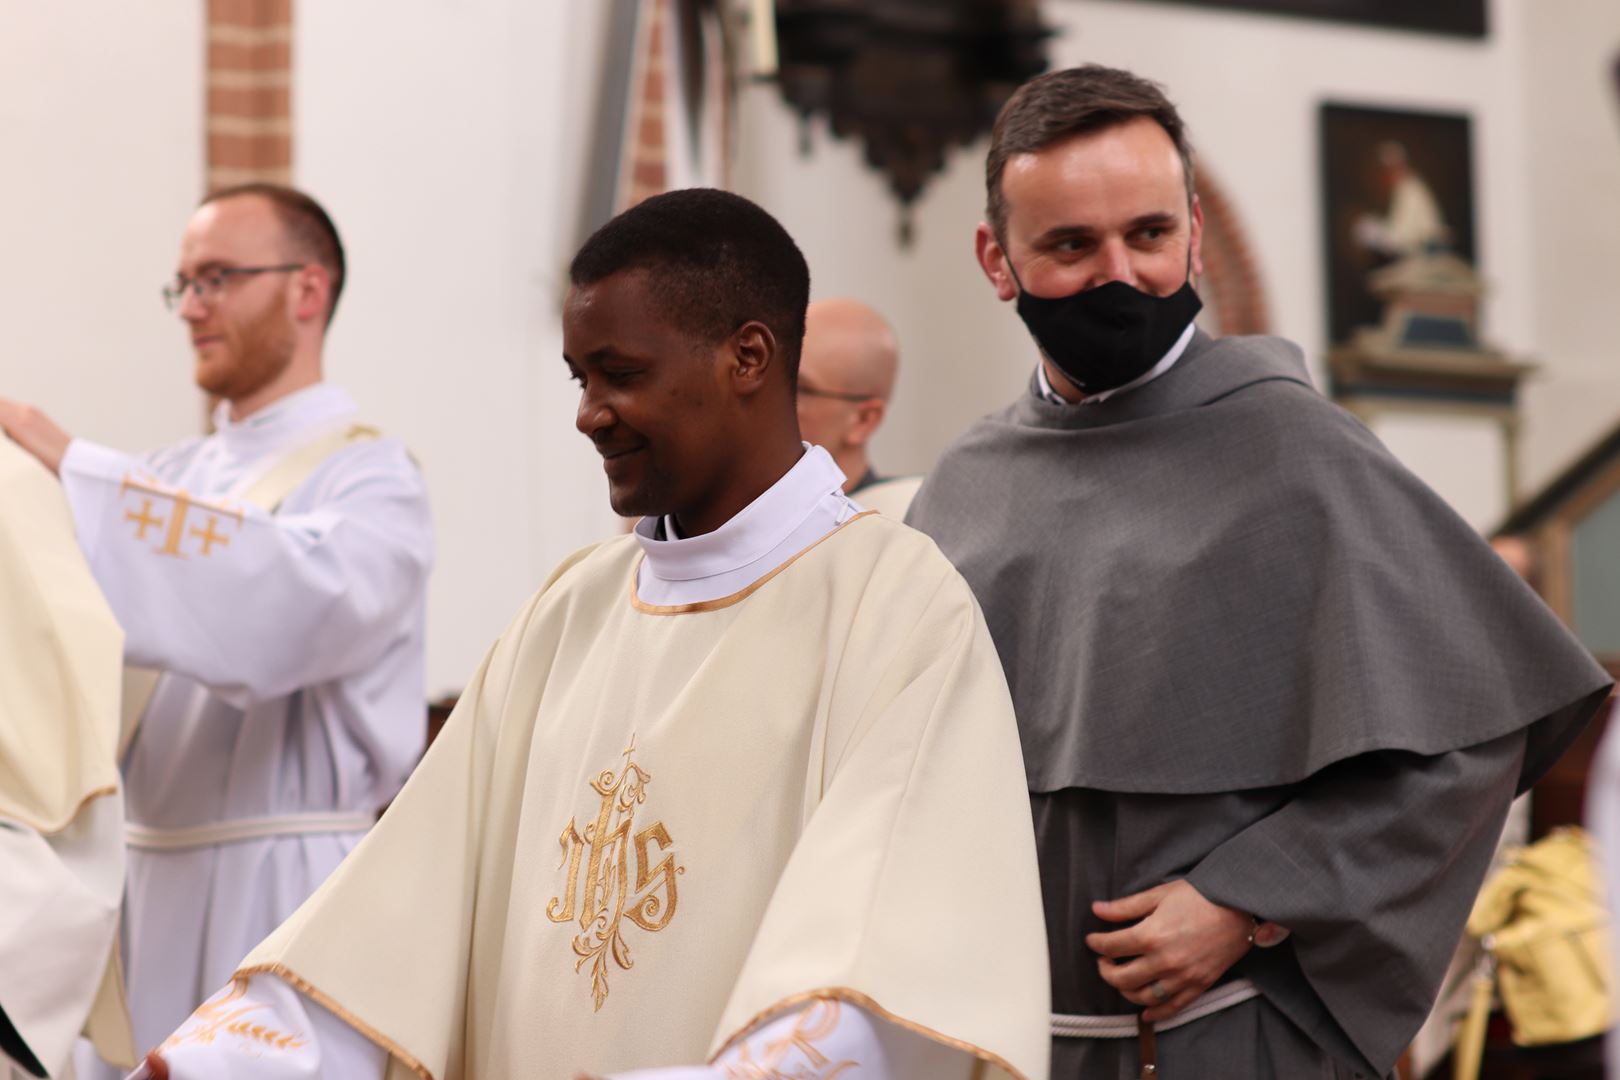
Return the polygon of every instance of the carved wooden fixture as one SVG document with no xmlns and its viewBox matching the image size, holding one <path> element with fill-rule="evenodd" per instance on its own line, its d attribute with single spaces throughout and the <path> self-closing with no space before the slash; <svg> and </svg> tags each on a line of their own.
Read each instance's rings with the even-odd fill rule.
<svg viewBox="0 0 1620 1080">
<path fill-rule="evenodd" d="M 834 136 L 859 138 L 868 164 L 883 174 L 902 207 L 900 242 L 910 243 L 910 207 L 933 174 L 943 169 L 950 149 L 967 145 L 990 129 L 999 110 L 1016 87 L 1047 68 L 1043 45 L 1051 31 L 1039 19 L 1036 0 L 776 0 L 778 80 L 784 98 L 806 122 L 817 113 L 826 116 Z"/>
</svg>

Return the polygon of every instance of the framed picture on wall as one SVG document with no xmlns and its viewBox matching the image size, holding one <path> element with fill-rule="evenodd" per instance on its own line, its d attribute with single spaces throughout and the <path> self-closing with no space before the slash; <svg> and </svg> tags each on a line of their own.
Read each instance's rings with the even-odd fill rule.
<svg viewBox="0 0 1620 1080">
<path fill-rule="evenodd" d="M 1487 33 L 1486 0 L 1149 0 L 1196 6 L 1327 19 L 1400 29 L 1423 31 L 1483 39 Z"/>
<path fill-rule="evenodd" d="M 1476 261 L 1471 125 L 1468 115 L 1392 110 L 1326 102 L 1320 109 L 1320 145 L 1323 188 L 1323 241 L 1330 345 L 1346 342 L 1357 327 L 1378 324 L 1383 306 L 1368 286 L 1369 274 L 1407 256 L 1445 251 L 1472 263 Z"/>
</svg>

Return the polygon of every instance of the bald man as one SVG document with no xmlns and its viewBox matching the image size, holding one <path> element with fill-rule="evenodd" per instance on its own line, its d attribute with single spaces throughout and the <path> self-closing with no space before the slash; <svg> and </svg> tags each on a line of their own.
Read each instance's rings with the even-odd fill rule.
<svg viewBox="0 0 1620 1080">
<path fill-rule="evenodd" d="M 818 301 L 809 305 L 798 382 L 797 411 L 802 435 L 806 442 L 826 448 L 847 479 L 843 490 L 863 507 L 902 520 L 921 482 L 921 476 L 883 478 L 872 469 L 867 444 L 883 422 L 898 370 L 898 345 L 893 329 L 874 309 L 856 300 L 838 298 Z"/>
</svg>

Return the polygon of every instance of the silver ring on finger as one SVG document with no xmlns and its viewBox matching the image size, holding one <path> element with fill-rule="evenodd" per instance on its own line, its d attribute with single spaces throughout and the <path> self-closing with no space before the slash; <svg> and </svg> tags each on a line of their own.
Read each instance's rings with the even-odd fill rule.
<svg viewBox="0 0 1620 1080">
<path fill-rule="evenodd" d="M 1163 1004 L 1170 996 L 1159 981 L 1153 981 L 1148 988 L 1149 992 L 1156 1004 Z"/>
</svg>

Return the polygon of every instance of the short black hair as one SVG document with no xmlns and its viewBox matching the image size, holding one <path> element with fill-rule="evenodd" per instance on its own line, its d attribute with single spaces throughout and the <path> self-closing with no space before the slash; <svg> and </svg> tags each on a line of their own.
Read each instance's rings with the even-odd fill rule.
<svg viewBox="0 0 1620 1080">
<path fill-rule="evenodd" d="M 791 385 L 795 384 L 810 290 L 809 268 L 797 244 L 773 216 L 744 197 L 716 189 L 697 188 L 677 190 L 651 197 L 610 220 L 587 239 L 570 264 L 570 280 L 576 286 L 589 286 L 626 270 L 650 270 L 648 288 L 661 315 L 706 344 L 717 344 L 750 319 L 764 323 L 774 335 Z"/>
<path fill-rule="evenodd" d="M 346 257 L 336 227 L 323 207 L 309 195 L 292 187 L 266 182 L 249 182 L 223 188 L 209 193 L 199 206 L 241 196 L 260 196 L 270 202 L 294 246 L 302 253 L 327 270 L 330 283 L 330 292 L 326 321 L 329 326 L 345 282 L 346 274 Z"/>
</svg>

